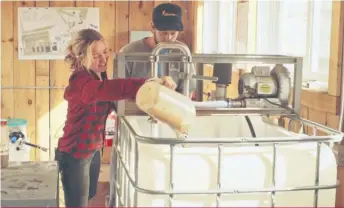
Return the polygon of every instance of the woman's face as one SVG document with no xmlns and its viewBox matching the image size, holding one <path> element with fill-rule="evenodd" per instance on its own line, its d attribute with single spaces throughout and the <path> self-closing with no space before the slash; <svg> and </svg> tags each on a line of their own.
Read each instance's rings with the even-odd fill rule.
<svg viewBox="0 0 344 208">
<path fill-rule="evenodd" d="M 108 49 L 106 45 L 105 45 L 103 41 L 95 41 L 91 46 L 92 60 L 90 68 L 95 72 L 105 72 L 107 68 L 107 64 L 109 56 L 108 53 Z"/>
</svg>

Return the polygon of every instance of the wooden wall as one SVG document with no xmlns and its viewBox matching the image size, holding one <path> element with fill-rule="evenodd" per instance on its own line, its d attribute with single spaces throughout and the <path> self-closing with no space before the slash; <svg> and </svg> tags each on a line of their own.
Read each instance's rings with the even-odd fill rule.
<svg viewBox="0 0 344 208">
<path fill-rule="evenodd" d="M 51 86 L 64 87 L 67 83 L 70 73 L 66 64 L 61 60 L 29 60 L 19 61 L 17 49 L 18 39 L 18 34 L 17 7 L 96 7 L 100 8 L 100 30 L 109 43 L 112 52 L 116 52 L 123 46 L 128 43 L 129 35 L 129 30 L 149 30 L 152 10 L 156 5 L 162 3 L 162 1 L 118 1 L 114 2 L 106 1 L 21 1 L 8 2 L 1 2 L 1 36 L 2 40 L 1 52 L 2 56 L 1 71 L 1 86 L 12 86 L 21 87 L 34 86 L 47 87 Z M 1 118 L 25 118 L 28 122 L 27 132 L 31 142 L 53 149 L 56 144 L 56 139 L 61 135 L 67 107 L 63 99 L 63 89 L 1 89 Z M 180 1 L 172 1 L 181 6 L 183 10 L 183 19 L 185 31 L 180 36 L 180 40 L 186 43 L 189 47 L 193 48 L 192 37 L 193 25 L 192 2 Z M 31 152 L 31 159 L 42 160 L 49 160 L 49 154 L 41 151 L 35 151 L 34 148 Z M 108 73 L 112 75 L 112 61 L 108 68 Z"/>
</svg>

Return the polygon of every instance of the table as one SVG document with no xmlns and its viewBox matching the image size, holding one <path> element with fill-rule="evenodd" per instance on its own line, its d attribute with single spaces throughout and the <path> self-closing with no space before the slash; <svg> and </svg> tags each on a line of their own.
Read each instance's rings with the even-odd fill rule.
<svg viewBox="0 0 344 208">
<path fill-rule="evenodd" d="M 59 206 L 59 196 L 58 192 L 59 188 L 59 182 L 58 165 L 56 161 L 43 161 L 41 162 L 10 162 L 8 167 L 0 170 L 1 172 L 1 207 L 53 207 L 55 208 Z"/>
</svg>

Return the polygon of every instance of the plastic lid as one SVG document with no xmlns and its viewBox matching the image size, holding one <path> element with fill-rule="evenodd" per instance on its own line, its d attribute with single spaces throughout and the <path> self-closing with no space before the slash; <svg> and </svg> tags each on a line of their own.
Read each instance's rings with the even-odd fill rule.
<svg viewBox="0 0 344 208">
<path fill-rule="evenodd" d="M 6 126 L 7 124 L 7 119 L 0 119 L 1 123 L 1 126 Z"/>
<path fill-rule="evenodd" d="M 18 138 L 14 136 L 10 138 L 11 143 L 15 143 L 18 139 Z"/>
<path fill-rule="evenodd" d="M 27 124 L 27 121 L 24 119 L 9 119 L 7 123 L 7 126 L 10 127 L 22 126 Z"/>
</svg>

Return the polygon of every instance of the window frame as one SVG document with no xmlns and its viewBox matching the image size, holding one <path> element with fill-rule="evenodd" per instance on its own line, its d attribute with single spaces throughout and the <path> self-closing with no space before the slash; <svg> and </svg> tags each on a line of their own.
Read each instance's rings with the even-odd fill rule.
<svg viewBox="0 0 344 208">
<path fill-rule="evenodd" d="M 198 9 L 198 16 L 199 16 L 197 24 L 197 36 L 203 37 L 198 39 L 196 48 L 198 53 L 221 53 L 224 51 L 230 51 L 230 53 L 245 53 L 250 54 L 255 53 L 259 42 L 257 35 L 259 21 L 257 17 L 260 15 L 258 9 L 259 1 L 251 1 L 243 0 L 241 1 L 223 1 L 206 1 L 202 2 L 202 6 Z M 315 41 L 313 32 L 315 28 L 314 24 L 314 1 L 308 1 L 308 3 L 307 43 L 306 44 L 307 55 L 304 59 L 303 68 L 303 81 L 319 80 L 323 82 L 328 82 L 329 74 L 329 67 L 326 67 L 327 71 L 323 70 L 317 71 L 317 67 L 313 67 L 315 63 L 310 59 L 320 59 L 314 56 L 318 51 L 314 51 L 315 45 L 313 44 L 320 44 Z M 269 1 L 271 11 L 274 11 L 275 18 L 267 18 L 270 20 L 266 23 L 271 28 L 275 28 L 273 32 L 268 32 L 270 39 L 273 38 L 278 38 L 279 16 L 278 11 L 274 10 L 279 8 L 280 1 Z M 243 15 L 247 20 L 246 36 L 246 40 L 239 40 L 241 39 L 238 34 L 242 28 L 240 28 L 240 22 Z M 203 13 L 210 2 L 217 10 L 212 12 L 213 15 Z M 238 14 L 239 7 L 247 3 L 248 10 L 239 11 L 248 13 Z M 230 21 L 230 30 L 220 25 L 228 24 Z M 211 36 L 207 35 L 210 31 L 217 33 Z M 227 37 L 227 41 L 223 42 L 223 36 Z M 212 50 L 207 49 L 207 45 L 211 45 Z M 240 44 L 245 44 L 245 48 L 244 50 Z M 330 47 L 331 41 L 330 37 L 328 47 Z M 330 25 L 332 25 L 332 14 L 331 16 Z M 228 11 L 228 4 L 231 4 L 231 6 Z M 223 12 L 224 8 L 226 8 L 226 12 Z M 330 58 L 330 52 L 327 57 Z M 280 54 L 284 56 L 289 54 Z M 331 26 L 329 31 L 331 34 Z M 203 32 L 200 36 L 199 32 Z M 222 45 L 226 45 L 225 49 Z M 320 17 L 315 17 L 317 20 Z"/>
<path fill-rule="evenodd" d="M 315 63 L 311 59 L 320 59 L 312 54 L 318 54 L 318 51 L 313 49 L 316 47 L 315 44 L 319 44 L 314 37 L 317 34 L 314 34 L 314 30 L 316 26 L 314 23 L 315 19 L 321 18 L 319 17 L 314 17 L 315 9 L 315 3 L 312 1 L 307 1 L 308 5 L 308 12 L 307 35 L 307 56 L 303 57 L 304 61 L 303 66 L 303 81 L 311 81 L 315 80 L 328 83 L 329 73 L 329 67 L 327 67 L 327 71 L 325 70 L 316 71 L 317 67 L 313 67 Z M 258 32 L 258 26 L 259 22 L 257 17 L 260 15 L 269 14 L 269 12 L 262 13 L 258 11 L 258 4 L 263 2 L 248 1 L 248 3 L 252 9 L 249 12 L 248 17 L 255 15 L 256 19 L 255 25 L 253 24 L 249 27 L 255 27 L 256 30 L 249 28 L 248 40 L 255 40 L 255 43 L 250 43 L 255 45 L 254 49 L 257 49 L 257 45 L 259 41 L 257 36 Z M 271 28 L 272 27 L 278 28 L 279 22 L 279 15 L 277 15 L 273 18 L 269 18 L 268 22 L 265 22 L 265 25 L 267 25 Z M 269 1 L 263 3 L 267 3 L 275 9 L 271 9 L 275 13 L 271 15 L 278 14 L 279 5 L 282 2 L 278 1 Z M 268 39 L 278 38 L 278 29 L 275 29 L 274 31 L 267 34 L 269 37 Z M 328 48 L 330 47 L 331 41 L 329 38 Z M 330 18 L 331 18 L 330 25 L 332 25 L 332 14 Z M 331 55 L 329 51 L 328 58 L 329 59 Z M 256 50 L 252 51 L 250 52 L 256 52 Z M 331 33 L 331 27 L 329 32 Z M 275 47 L 274 45 L 269 47 Z M 280 55 L 286 55 L 285 53 Z M 268 42 L 264 44 L 269 44 Z"/>
</svg>

